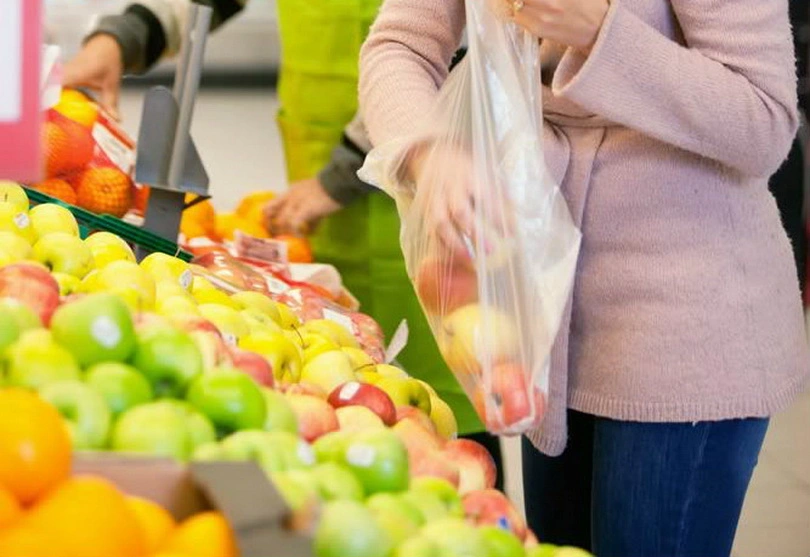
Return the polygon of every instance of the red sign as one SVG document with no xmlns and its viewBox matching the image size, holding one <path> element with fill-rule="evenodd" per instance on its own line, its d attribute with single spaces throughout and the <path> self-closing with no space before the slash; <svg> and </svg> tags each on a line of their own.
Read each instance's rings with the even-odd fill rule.
<svg viewBox="0 0 810 557">
<path fill-rule="evenodd" d="M 40 89 L 42 42 L 41 38 L 42 18 L 41 0 L 3 0 L 0 21 L 0 89 L 0 179 L 33 182 L 40 180 L 42 175 L 40 130 L 41 126 Z"/>
</svg>

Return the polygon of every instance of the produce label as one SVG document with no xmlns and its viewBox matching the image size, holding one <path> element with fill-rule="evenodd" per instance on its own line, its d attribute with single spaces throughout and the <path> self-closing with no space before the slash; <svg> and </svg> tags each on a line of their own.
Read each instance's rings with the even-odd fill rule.
<svg viewBox="0 0 810 557">
<path fill-rule="evenodd" d="M 349 448 L 346 453 L 346 461 L 355 466 L 366 468 L 370 466 L 374 463 L 376 456 L 376 452 L 374 448 L 368 445 L 358 444 L 359 445 L 354 445 Z"/>
<path fill-rule="evenodd" d="M 346 401 L 350 400 L 356 395 L 360 388 L 360 384 L 356 382 L 351 382 L 344 385 L 339 394 L 339 399 Z"/>
<path fill-rule="evenodd" d="M 24 229 L 28 227 L 30 223 L 30 220 L 27 214 L 23 213 L 18 213 L 13 219 L 14 224 L 20 229 Z"/>
<path fill-rule="evenodd" d="M 117 166 L 124 173 L 129 174 L 133 168 L 134 153 L 133 149 L 122 141 L 106 126 L 104 121 L 100 121 L 95 123 L 92 129 L 92 135 L 97 144 L 111 162 Z"/>
<path fill-rule="evenodd" d="M 323 308 L 323 317 L 342 326 L 347 329 L 350 333 L 354 334 L 354 328 L 353 323 L 350 317 L 339 312 L 327 308 Z"/>
<path fill-rule="evenodd" d="M 91 334 L 101 345 L 107 348 L 115 347 L 121 340 L 121 332 L 119 327 L 113 320 L 106 316 L 100 316 L 91 324 Z"/>
</svg>

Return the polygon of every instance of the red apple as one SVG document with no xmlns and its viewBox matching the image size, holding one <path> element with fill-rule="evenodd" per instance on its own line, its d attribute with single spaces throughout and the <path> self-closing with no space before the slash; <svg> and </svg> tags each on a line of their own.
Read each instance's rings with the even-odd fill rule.
<svg viewBox="0 0 810 557">
<path fill-rule="evenodd" d="M 462 439 L 448 441 L 444 449 L 444 453 L 449 459 L 457 464 L 460 472 L 459 490 L 462 495 L 474 491 L 494 488 L 497 476 L 496 464 L 490 452 L 481 444 L 471 440 Z"/>
<path fill-rule="evenodd" d="M 472 492 L 465 495 L 462 500 L 466 518 L 478 526 L 487 525 L 499 526 L 511 530 L 521 541 L 525 541 L 528 531 L 525 520 L 505 495 L 501 492 L 494 489 L 487 489 Z"/>
<path fill-rule="evenodd" d="M 263 357 L 256 353 L 232 347 L 230 351 L 230 357 L 232 361 L 232 365 L 249 375 L 260 385 L 271 388 L 274 386 L 274 378 L 271 366 Z"/>
<path fill-rule="evenodd" d="M 43 324 L 48 325 L 53 314 L 60 302 L 60 295 L 58 283 L 44 266 L 30 263 L 15 263 L 0 268 L 0 298 L 12 298 L 26 305 L 38 315 Z"/>
<path fill-rule="evenodd" d="M 306 382 L 301 382 L 281 386 L 279 390 L 286 394 L 307 395 L 316 397 L 325 400 L 327 399 L 327 394 L 325 390 L 319 386 Z"/>
<path fill-rule="evenodd" d="M 385 391 L 371 384 L 365 384 L 353 381 L 345 383 L 332 391 L 327 400 L 335 409 L 347 406 L 359 405 L 366 407 L 380 417 L 385 425 L 392 426 L 397 422 L 397 410 L 392 401 Z"/>
<path fill-rule="evenodd" d="M 476 302 L 478 298 L 478 286 L 476 273 L 468 257 L 458 254 L 443 254 L 443 256 L 426 258 L 419 266 L 415 282 L 417 292 L 427 312 L 431 314 L 448 315 L 461 306 Z"/>
<path fill-rule="evenodd" d="M 545 414 L 545 395 L 541 390 L 531 384 L 530 376 L 522 365 L 508 362 L 494 366 L 491 376 L 491 383 L 488 390 L 484 381 L 478 385 L 473 400 L 476 410 L 489 431 L 494 432 L 509 432 L 516 427 L 523 431 L 539 426 Z"/>
<path fill-rule="evenodd" d="M 412 478 L 425 477 L 434 477 L 446 480 L 452 484 L 455 488 L 459 488 L 461 475 L 458 465 L 449 458 L 441 451 L 432 450 L 422 453 L 411 453 L 409 450 L 409 459 L 410 473 Z"/>
<path fill-rule="evenodd" d="M 309 395 L 287 394 L 286 398 L 298 420 L 300 434 L 307 442 L 313 442 L 324 434 L 339 430 L 339 422 L 334 409 L 323 399 Z"/>
<path fill-rule="evenodd" d="M 421 426 L 417 421 L 410 419 L 405 419 L 396 423 L 392 429 L 399 437 L 403 441 L 410 456 L 414 458 L 421 458 L 423 455 L 440 451 L 443 447 L 443 440 L 436 434 Z"/>
<path fill-rule="evenodd" d="M 438 433 L 435 424 L 425 412 L 413 406 L 396 406 L 396 423 L 406 420 L 412 420 L 425 429 L 432 433 L 436 434 Z"/>
</svg>

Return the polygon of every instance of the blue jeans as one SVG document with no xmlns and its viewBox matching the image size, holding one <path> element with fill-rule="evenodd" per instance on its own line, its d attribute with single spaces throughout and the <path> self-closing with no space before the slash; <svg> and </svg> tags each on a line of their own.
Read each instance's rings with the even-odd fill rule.
<svg viewBox="0 0 810 557">
<path fill-rule="evenodd" d="M 525 438 L 523 442 L 524 489 L 528 522 L 541 541 L 562 545 L 574 545 L 591 550 L 599 557 L 729 557 L 744 499 L 768 425 L 768 419 L 748 419 L 690 424 L 622 422 L 569 411 L 569 445 L 561 457 L 551 458 L 539 453 Z"/>
</svg>

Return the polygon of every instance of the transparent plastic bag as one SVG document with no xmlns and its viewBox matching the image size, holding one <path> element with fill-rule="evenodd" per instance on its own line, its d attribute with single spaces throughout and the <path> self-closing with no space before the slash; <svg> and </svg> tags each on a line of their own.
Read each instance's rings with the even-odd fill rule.
<svg viewBox="0 0 810 557">
<path fill-rule="evenodd" d="M 538 41 L 503 17 L 504 0 L 466 2 L 468 53 L 447 79 L 433 108 L 416 134 L 375 148 L 369 155 L 360 176 L 384 190 L 396 200 L 401 220 L 401 243 L 408 270 L 444 358 L 471 399 L 489 431 L 507 435 L 522 433 L 539 425 L 545 411 L 551 351 L 571 289 L 581 237 L 557 184 L 548 172 L 543 158 L 542 134 L 541 73 Z"/>
</svg>

